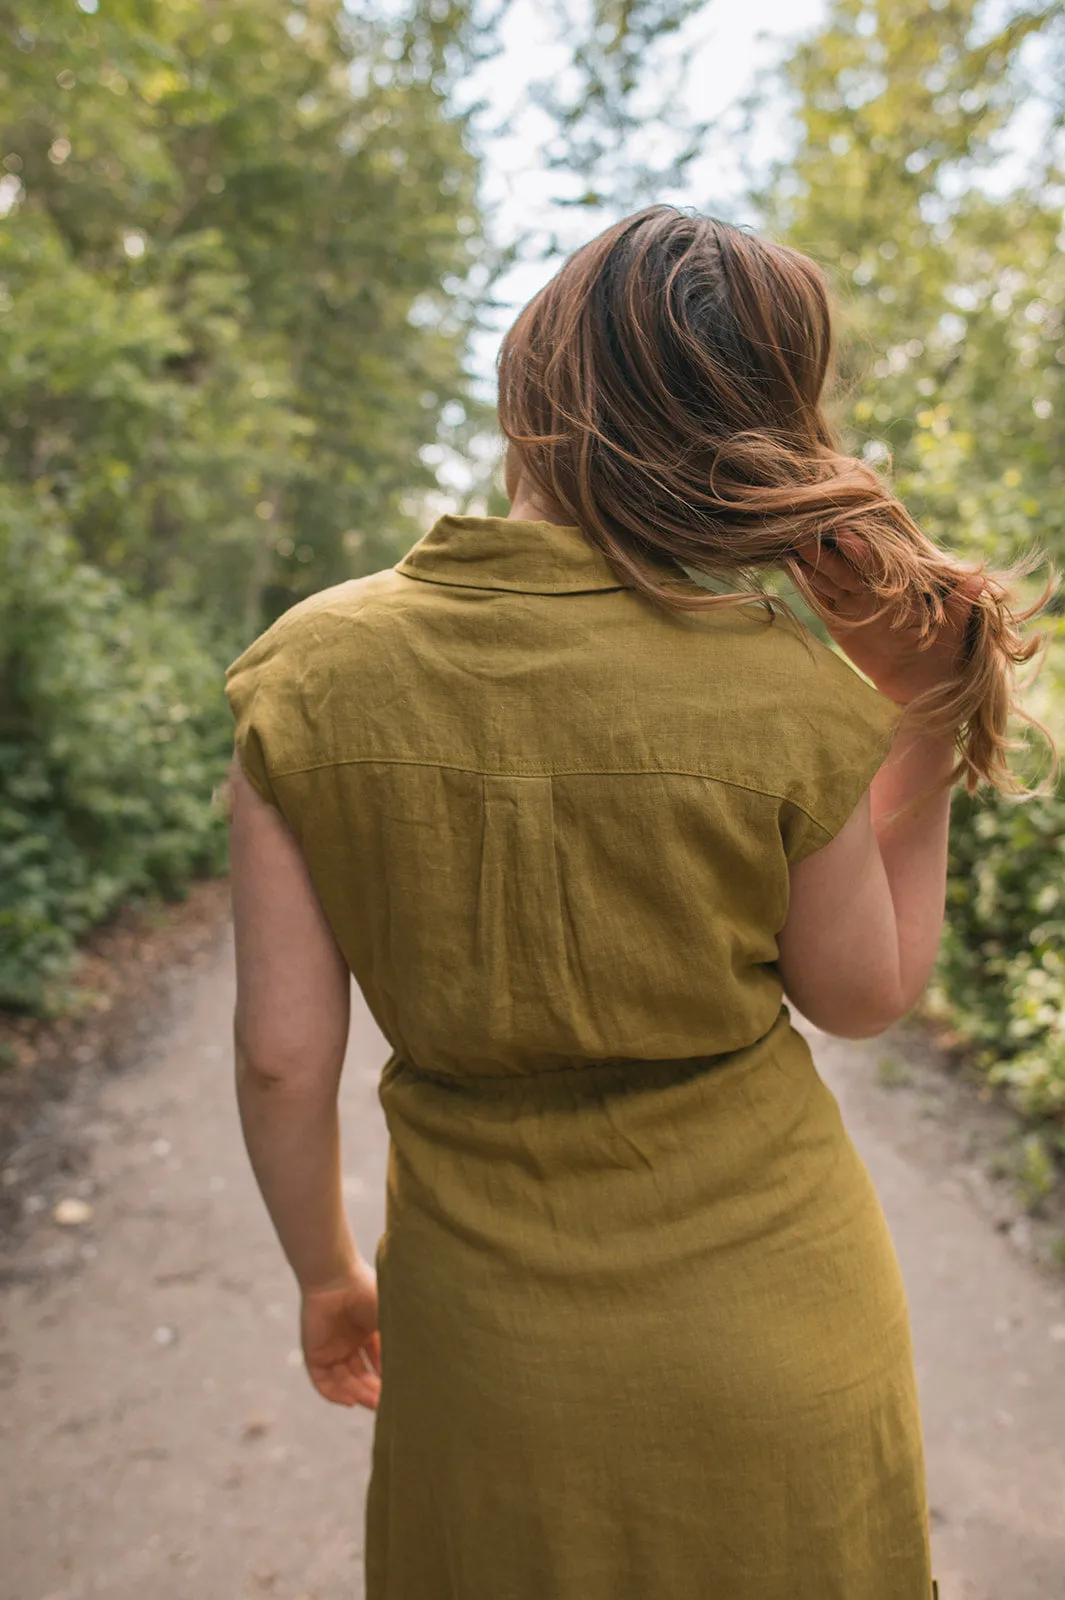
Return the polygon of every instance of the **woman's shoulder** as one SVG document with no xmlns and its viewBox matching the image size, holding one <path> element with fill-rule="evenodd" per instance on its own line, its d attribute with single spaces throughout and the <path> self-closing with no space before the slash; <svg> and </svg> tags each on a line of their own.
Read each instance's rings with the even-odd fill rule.
<svg viewBox="0 0 1065 1600">
<path fill-rule="evenodd" d="M 884 694 L 852 664 L 840 649 L 821 640 L 792 613 L 777 616 L 772 627 L 779 737 L 770 741 L 764 757 L 772 790 L 793 803 L 803 815 L 789 821 L 796 836 L 789 842 L 789 859 L 797 859 L 828 841 L 846 821 L 890 752 L 904 715 L 904 708 Z"/>
<path fill-rule="evenodd" d="M 730 671 L 722 688 L 748 710 L 757 705 L 767 714 L 773 710 L 786 717 L 826 717 L 834 705 L 847 714 L 864 714 L 876 721 L 891 720 L 898 708 L 854 667 L 839 648 L 820 639 L 789 607 L 753 602 L 688 614 L 688 633 L 697 657 L 705 659 L 707 672 L 716 671 L 719 683 L 722 657 L 728 660 Z M 669 667 L 690 676 L 692 661 L 668 649 L 662 654 Z M 699 672 L 692 691 L 704 693 L 707 677 Z"/>
<path fill-rule="evenodd" d="M 792 611 L 774 606 L 771 615 L 762 614 L 756 627 L 746 630 L 745 637 L 754 659 L 780 690 L 786 690 L 785 701 L 789 707 L 800 706 L 806 701 L 819 711 L 829 708 L 837 697 L 842 710 L 863 712 L 875 720 L 895 720 L 899 709 L 858 670 L 838 647 L 821 639 Z"/>
<path fill-rule="evenodd" d="M 353 619 L 363 613 L 363 621 L 370 620 L 380 604 L 399 591 L 403 581 L 391 567 L 381 571 L 333 585 L 304 598 L 286 610 L 254 640 L 229 668 L 230 674 L 240 668 L 266 661 L 282 653 L 290 660 L 303 649 L 312 650 L 347 631 Z"/>
<path fill-rule="evenodd" d="M 772 613 L 748 606 L 712 613 L 710 627 L 699 631 L 701 661 L 693 672 L 690 660 L 685 665 L 687 685 L 682 695 L 685 726 L 701 726 L 700 701 L 713 685 L 712 738 L 706 742 L 704 758 L 714 775 L 791 803 L 814 822 L 820 839 L 837 830 L 888 755 L 904 711 L 855 668 L 839 648 L 817 637 L 793 611 L 774 607 Z"/>
<path fill-rule="evenodd" d="M 374 619 L 394 612 L 393 598 L 404 581 L 391 568 L 323 589 L 292 606 L 264 631 L 230 664 L 225 675 L 225 694 L 235 720 L 237 746 L 245 771 L 265 797 L 272 798 L 274 778 L 314 763 L 334 744 L 335 724 L 343 698 L 334 693 L 338 684 L 358 684 L 360 693 L 366 692 L 365 678 L 383 652 Z"/>
<path fill-rule="evenodd" d="M 227 693 L 246 681 L 259 687 L 319 683 L 336 672 L 348 673 L 362 661 L 369 664 L 380 654 L 380 629 L 395 613 L 406 581 L 391 568 L 325 588 L 294 604 L 258 635 L 226 669 Z"/>
<path fill-rule="evenodd" d="M 858 670 L 841 649 L 820 639 L 795 618 L 789 616 L 785 619 L 790 633 L 782 632 L 780 638 L 789 637 L 793 642 L 786 646 L 790 660 L 799 676 L 796 680 L 796 693 L 800 696 L 809 689 L 818 711 L 838 709 L 841 715 L 857 717 L 869 723 L 877 730 L 894 728 L 902 714 L 902 708 L 889 698 Z"/>
</svg>

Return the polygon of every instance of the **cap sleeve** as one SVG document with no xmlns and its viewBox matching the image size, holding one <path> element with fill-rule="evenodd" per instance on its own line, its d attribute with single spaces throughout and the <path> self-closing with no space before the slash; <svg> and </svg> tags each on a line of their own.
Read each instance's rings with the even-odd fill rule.
<svg viewBox="0 0 1065 1600">
<path fill-rule="evenodd" d="M 276 808 L 281 809 L 270 776 L 284 760 L 286 683 L 282 644 L 284 632 L 282 618 L 251 644 L 226 670 L 225 693 L 235 724 L 235 748 L 242 771 L 261 797 Z"/>
<path fill-rule="evenodd" d="M 841 830 L 889 754 L 905 710 L 874 687 L 838 653 L 816 640 L 815 669 L 809 682 L 804 682 L 794 714 L 796 725 L 790 791 L 781 810 L 781 830 L 789 866 L 825 846 Z"/>
<path fill-rule="evenodd" d="M 338 672 L 348 679 L 352 670 L 352 620 L 362 613 L 379 580 L 391 577 L 390 568 L 384 573 L 342 583 L 317 592 L 291 606 L 227 668 L 224 690 L 234 719 L 236 752 L 243 771 L 260 796 L 281 811 L 298 835 L 300 824 L 285 784 L 277 781 L 321 762 L 332 745 L 333 715 L 330 699 Z"/>
</svg>

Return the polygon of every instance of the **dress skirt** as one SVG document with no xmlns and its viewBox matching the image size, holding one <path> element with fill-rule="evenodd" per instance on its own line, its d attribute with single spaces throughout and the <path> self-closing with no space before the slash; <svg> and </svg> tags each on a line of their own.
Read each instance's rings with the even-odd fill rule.
<svg viewBox="0 0 1065 1600">
<path fill-rule="evenodd" d="M 680 1061 L 624 1061 L 492 1078 L 432 1076 L 393 1056 L 378 1089 L 390 1135 L 386 1227 L 377 1251 L 382 1378 L 365 1515 L 366 1600 L 927 1600 L 933 1595 L 923 1452 L 907 1302 L 891 1237 L 867 1170 L 842 1124 L 838 1106 L 784 1006 L 770 1033 L 743 1051 Z"/>
</svg>

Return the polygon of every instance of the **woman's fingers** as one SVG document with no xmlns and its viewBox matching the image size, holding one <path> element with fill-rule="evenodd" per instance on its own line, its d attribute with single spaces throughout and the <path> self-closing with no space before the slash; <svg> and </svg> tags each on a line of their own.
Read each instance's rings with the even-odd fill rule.
<svg viewBox="0 0 1065 1600">
<path fill-rule="evenodd" d="M 868 545 L 857 533 L 848 527 L 836 529 L 831 536 L 834 547 L 856 586 L 863 586 L 868 583 L 871 572 Z"/>
<path fill-rule="evenodd" d="M 842 555 L 824 545 L 818 547 L 817 542 L 811 540 L 798 547 L 796 552 L 799 558 L 808 568 L 811 574 L 820 582 L 831 584 L 844 591 L 855 592 L 865 587 L 865 581 L 853 563 Z"/>
<path fill-rule="evenodd" d="M 345 1390 L 352 1398 L 353 1403 L 372 1409 L 376 1409 L 380 1392 L 380 1380 L 373 1374 L 350 1374 L 345 1383 Z"/>
<path fill-rule="evenodd" d="M 379 1331 L 375 1331 L 368 1339 L 363 1351 L 364 1359 L 368 1360 L 373 1371 L 381 1375 L 381 1354 L 380 1335 Z"/>
<path fill-rule="evenodd" d="M 853 612 L 862 605 L 863 597 L 861 589 L 845 587 L 834 579 L 805 561 L 801 559 L 797 564 L 812 591 L 815 603 L 836 615 L 845 615 Z"/>
<path fill-rule="evenodd" d="M 806 568 L 811 581 L 831 594 L 835 590 L 852 595 L 861 595 L 869 591 L 868 560 L 867 547 L 859 536 L 848 527 L 832 531 L 832 546 L 809 539 L 796 547 L 795 554 Z M 967 612 L 984 589 L 984 578 L 979 574 L 959 574 L 956 583 L 945 581 L 937 586 L 946 611 Z"/>
<path fill-rule="evenodd" d="M 376 1408 L 380 1394 L 381 1380 L 377 1374 L 366 1370 L 360 1360 L 358 1371 L 349 1362 L 339 1362 L 331 1366 L 310 1369 L 309 1375 L 314 1386 L 322 1396 L 333 1403 L 347 1406 L 362 1405 L 372 1409 Z"/>
</svg>

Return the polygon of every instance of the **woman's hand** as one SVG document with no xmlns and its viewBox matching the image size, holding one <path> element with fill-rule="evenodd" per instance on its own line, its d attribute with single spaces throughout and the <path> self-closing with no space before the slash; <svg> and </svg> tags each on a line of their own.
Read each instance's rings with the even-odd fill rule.
<svg viewBox="0 0 1065 1600">
<path fill-rule="evenodd" d="M 874 616 L 879 604 L 863 574 L 864 549 L 861 539 L 848 529 L 833 533 L 834 549 L 811 540 L 796 549 L 796 561 L 819 603 L 817 609 L 833 639 L 861 671 L 866 674 L 883 694 L 902 705 L 955 675 L 974 601 L 984 587 L 979 575 L 959 575 L 958 587 L 944 602 L 945 621 L 925 648 L 918 648 L 925 616 L 924 608 L 915 600 L 910 618 L 893 618 L 888 614 L 857 629 L 834 627 L 837 620 L 852 621 Z"/>
<path fill-rule="evenodd" d="M 377 1283 L 375 1270 L 361 1257 L 353 1265 L 345 1282 L 303 1292 L 301 1312 L 302 1345 L 307 1371 L 314 1386 L 325 1399 L 338 1405 L 377 1408 L 381 1381 L 381 1350 L 377 1319 Z"/>
</svg>

